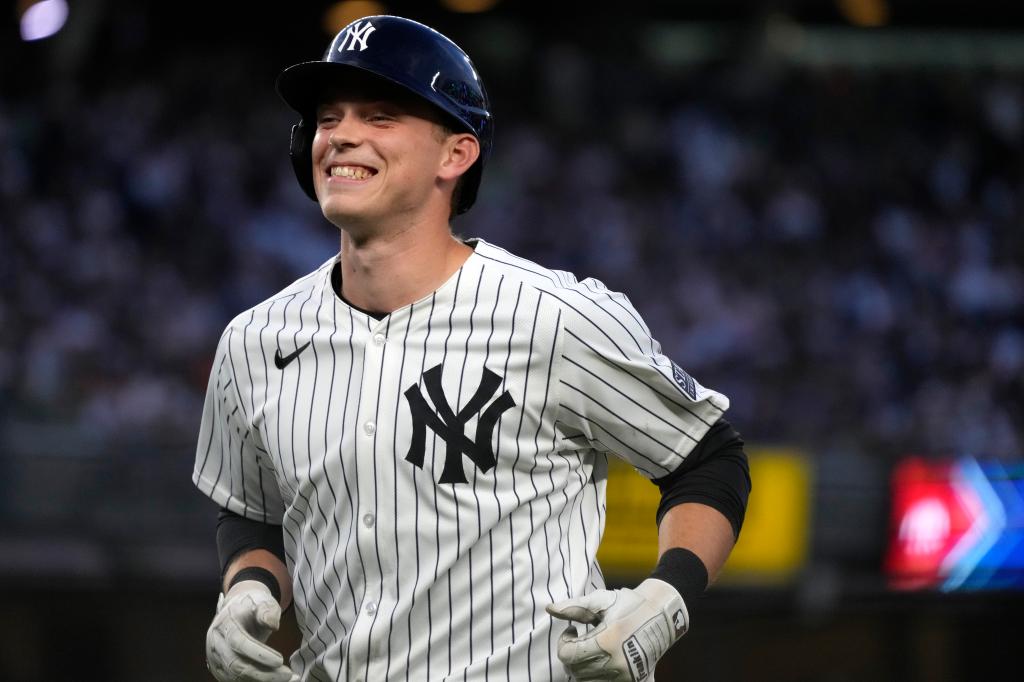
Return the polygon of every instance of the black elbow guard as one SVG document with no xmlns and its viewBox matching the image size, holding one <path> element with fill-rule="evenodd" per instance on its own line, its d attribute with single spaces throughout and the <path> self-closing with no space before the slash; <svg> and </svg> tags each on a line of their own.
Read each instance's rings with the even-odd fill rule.
<svg viewBox="0 0 1024 682">
<path fill-rule="evenodd" d="M 743 450 L 744 444 L 737 431 L 723 418 L 714 424 L 677 469 L 667 476 L 655 480 L 661 491 L 661 499 L 657 513 L 658 524 L 670 508 L 685 502 L 695 502 L 707 505 L 721 512 L 729 521 L 737 538 L 741 529 L 751 488 L 748 459 Z"/>
</svg>

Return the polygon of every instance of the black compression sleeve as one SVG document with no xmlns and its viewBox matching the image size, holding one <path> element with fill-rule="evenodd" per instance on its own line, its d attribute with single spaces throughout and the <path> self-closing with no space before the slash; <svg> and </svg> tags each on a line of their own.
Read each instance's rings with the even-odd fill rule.
<svg viewBox="0 0 1024 682">
<path fill-rule="evenodd" d="M 264 523 L 245 518 L 223 507 L 219 512 L 216 538 L 222 579 L 232 560 L 242 552 L 254 549 L 266 549 L 285 563 L 282 526 Z"/>
<path fill-rule="evenodd" d="M 654 481 L 661 489 L 661 499 L 657 513 L 658 524 L 669 509 L 684 502 L 698 502 L 716 509 L 728 519 L 737 538 L 741 530 L 751 486 L 747 457 L 743 450 L 743 441 L 737 431 L 723 418 L 714 424 L 677 469 L 670 474 Z"/>
<path fill-rule="evenodd" d="M 707 568 L 698 556 L 690 550 L 676 547 L 668 550 L 663 554 L 650 577 L 662 580 L 673 586 L 679 593 L 687 607 L 688 614 L 692 619 L 695 600 L 706 590 L 709 580 Z"/>
</svg>

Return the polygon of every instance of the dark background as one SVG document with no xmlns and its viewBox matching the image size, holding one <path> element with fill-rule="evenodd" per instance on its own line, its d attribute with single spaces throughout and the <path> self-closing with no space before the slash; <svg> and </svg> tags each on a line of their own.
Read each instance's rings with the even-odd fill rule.
<svg viewBox="0 0 1024 682">
<path fill-rule="evenodd" d="M 1012 677 L 1024 603 L 1018 593 L 894 593 L 883 576 L 889 474 L 900 457 L 916 455 L 936 460 L 968 455 L 1019 463 L 1023 440 L 1024 276 L 1024 17 L 1013 5 L 981 2 L 632 2 L 627 5 L 505 1 L 480 14 L 455 14 L 436 2 L 390 2 L 383 8 L 438 27 L 472 54 L 491 94 L 498 135 L 477 205 L 454 229 L 627 292 L 669 355 L 701 381 L 732 398 L 731 418 L 751 445 L 786 445 L 805 452 L 813 472 L 811 548 L 807 564 L 784 585 L 723 583 L 696 605 L 694 628 L 659 668 L 658 680 L 968 680 Z M 72 2 L 68 24 L 55 37 L 29 44 L 19 40 L 15 2 L 0 25 L 0 632 L 0 680 L 204 680 L 203 641 L 216 598 L 215 508 L 190 485 L 194 444 L 211 356 L 227 321 L 332 256 L 338 235 L 296 185 L 286 155 L 293 115 L 273 93 L 273 78 L 287 64 L 318 58 L 332 35 L 323 26 L 327 3 Z"/>
</svg>

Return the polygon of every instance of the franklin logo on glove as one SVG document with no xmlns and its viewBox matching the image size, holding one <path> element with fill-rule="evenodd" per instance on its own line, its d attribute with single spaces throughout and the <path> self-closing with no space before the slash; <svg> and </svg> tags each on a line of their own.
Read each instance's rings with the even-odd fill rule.
<svg viewBox="0 0 1024 682">
<path fill-rule="evenodd" d="M 634 680 L 638 682 L 647 678 L 648 671 L 649 670 L 645 653 L 639 645 L 637 639 L 634 635 L 626 641 L 623 646 L 624 653 L 626 654 Z"/>
</svg>

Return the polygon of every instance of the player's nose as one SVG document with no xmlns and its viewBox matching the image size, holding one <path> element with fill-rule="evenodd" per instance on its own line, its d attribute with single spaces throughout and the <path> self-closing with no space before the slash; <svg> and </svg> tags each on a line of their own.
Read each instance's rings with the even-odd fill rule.
<svg viewBox="0 0 1024 682">
<path fill-rule="evenodd" d="M 359 121 L 354 116 L 345 116 L 336 124 L 328 138 L 329 145 L 335 149 L 339 149 L 356 146 L 361 143 L 363 139 L 362 128 Z"/>
</svg>

